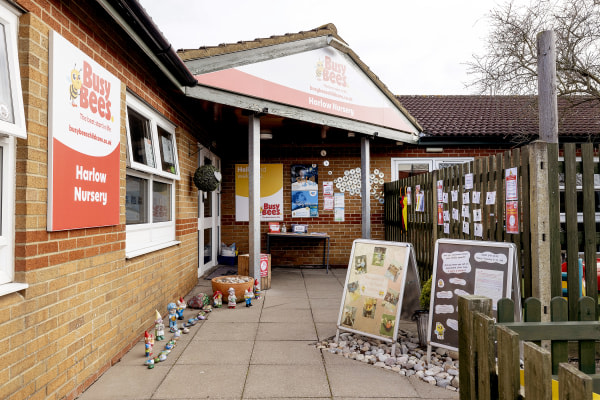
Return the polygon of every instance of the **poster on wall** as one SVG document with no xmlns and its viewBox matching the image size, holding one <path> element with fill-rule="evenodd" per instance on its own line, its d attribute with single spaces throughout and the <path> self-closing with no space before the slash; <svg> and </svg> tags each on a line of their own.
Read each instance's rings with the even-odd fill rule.
<svg viewBox="0 0 600 400">
<path fill-rule="evenodd" d="M 308 165 L 301 164 L 291 165 L 291 209 L 293 218 L 306 217 L 318 217 L 318 168 L 316 164 Z"/>
<path fill-rule="evenodd" d="M 419 308 L 420 286 L 413 249 L 410 243 L 391 242 L 362 239 L 358 239 L 353 242 L 337 324 L 338 329 L 352 332 L 394 343 L 397 339 L 399 319 L 409 320 L 413 312 Z"/>
<path fill-rule="evenodd" d="M 119 223 L 120 185 L 121 91 L 121 81 L 55 31 L 50 31 L 50 37 L 48 122 L 49 126 L 48 145 L 49 149 L 48 172 L 48 206 L 47 230 L 52 231 L 115 225 Z"/>
<path fill-rule="evenodd" d="M 260 164 L 260 205 L 261 221 L 283 221 L 283 164 Z M 236 194 L 235 198 L 236 222 L 249 221 L 249 189 L 248 164 L 235 164 L 235 190 Z"/>
<path fill-rule="evenodd" d="M 515 321 L 520 321 L 520 293 L 518 268 L 516 256 L 516 247 L 513 243 L 444 239 L 438 239 L 435 246 L 430 309 L 428 328 L 428 354 L 432 345 L 458 351 L 458 295 L 482 295 L 492 298 L 493 309 L 495 314 L 498 300 L 505 297 L 512 298 L 515 303 Z"/>
<path fill-rule="evenodd" d="M 337 193 L 334 193 L 334 221 L 337 222 L 344 222 L 345 220 L 345 200 L 344 193 L 339 192 L 335 192 Z"/>
</svg>

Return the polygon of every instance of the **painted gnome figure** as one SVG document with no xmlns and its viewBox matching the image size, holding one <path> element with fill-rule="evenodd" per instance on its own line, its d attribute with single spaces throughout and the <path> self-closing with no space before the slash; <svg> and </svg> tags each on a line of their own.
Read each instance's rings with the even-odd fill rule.
<svg viewBox="0 0 600 400">
<path fill-rule="evenodd" d="M 253 291 L 254 289 L 254 295 L 255 299 L 260 299 L 260 292 L 261 294 L 260 285 L 258 279 L 255 279 L 254 284 Z"/>
<path fill-rule="evenodd" d="M 221 291 L 218 290 L 214 292 L 213 297 L 213 304 L 215 308 L 221 308 L 222 306 L 222 299 L 223 295 L 222 295 Z"/>
<path fill-rule="evenodd" d="M 230 308 L 231 309 L 236 307 L 236 303 L 237 299 L 235 293 L 235 289 L 232 287 L 231 286 L 228 290 L 228 308 Z"/>
<path fill-rule="evenodd" d="M 251 301 L 254 296 L 249 287 L 245 292 L 244 294 L 245 304 L 246 302 L 246 307 L 248 307 L 252 306 L 252 305 Z"/>
<path fill-rule="evenodd" d="M 161 316 L 157 309 L 156 311 L 155 318 L 155 340 L 160 341 L 164 340 L 165 331 L 164 333 L 164 331 L 165 327 Z"/>
<path fill-rule="evenodd" d="M 171 332 L 174 332 L 178 330 L 177 320 L 176 305 L 175 303 L 169 303 L 167 306 L 168 313 L 169 313 L 168 317 L 169 321 L 169 327 Z"/>
<path fill-rule="evenodd" d="M 154 343 L 154 339 L 153 335 L 148 333 L 148 331 L 145 331 L 144 337 L 145 343 L 145 356 L 148 357 L 152 355 L 152 350 Z"/>
<path fill-rule="evenodd" d="M 184 320 L 183 313 L 187 306 L 185 301 L 182 296 L 178 299 L 176 303 L 177 305 L 176 312 L 177 314 L 177 318 L 180 320 Z"/>
</svg>

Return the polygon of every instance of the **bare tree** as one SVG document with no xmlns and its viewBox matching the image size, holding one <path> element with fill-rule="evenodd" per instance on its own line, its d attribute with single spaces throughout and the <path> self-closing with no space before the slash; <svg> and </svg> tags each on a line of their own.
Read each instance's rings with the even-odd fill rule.
<svg viewBox="0 0 600 400">
<path fill-rule="evenodd" d="M 512 0 L 489 13 L 491 31 L 487 40 L 485 54 L 473 56 L 473 61 L 468 63 L 468 72 L 474 79 L 466 85 L 483 94 L 503 94 L 520 95 L 537 93 L 537 33 L 546 30 L 555 30 L 557 38 L 556 48 L 557 58 L 557 88 L 559 96 L 577 95 L 581 99 L 600 101 L 600 0 L 532 0 L 529 6 L 516 7 Z"/>
</svg>

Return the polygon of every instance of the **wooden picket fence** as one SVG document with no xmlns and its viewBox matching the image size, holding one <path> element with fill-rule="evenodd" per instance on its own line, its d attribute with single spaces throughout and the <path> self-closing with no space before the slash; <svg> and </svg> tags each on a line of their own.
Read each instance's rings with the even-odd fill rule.
<svg viewBox="0 0 600 400">
<path fill-rule="evenodd" d="M 541 302 L 533 297 L 525 301 L 524 322 L 514 322 L 513 300 L 503 299 L 498 302 L 497 321 L 505 321 L 496 323 L 492 316 L 492 300 L 483 296 L 460 296 L 458 301 L 459 313 L 459 360 L 460 399 L 465 400 L 504 399 L 545 400 L 554 398 L 588 400 L 595 398 L 594 392 L 600 393 L 600 377 L 595 370 L 595 342 L 600 336 L 600 322 L 595 319 L 596 303 L 591 297 L 580 298 L 578 310 L 579 321 L 568 321 L 568 302 L 562 298 L 553 298 L 551 305 L 552 322 L 541 322 Z M 569 363 L 569 341 L 578 341 L 579 368 Z M 539 347 L 542 340 L 551 340 L 551 352 Z M 520 359 L 524 360 L 524 384 L 521 388 Z M 520 354 L 520 341 L 523 341 L 523 358 Z M 553 388 L 553 380 L 558 382 L 558 391 Z M 553 396 L 553 391 L 558 393 L 559 397 Z"/>
<path fill-rule="evenodd" d="M 414 245 L 421 280 L 426 280 L 432 273 L 435 240 L 445 238 L 510 242 L 516 245 L 519 265 L 522 271 L 521 292 L 525 298 L 532 296 L 532 246 L 541 241 L 550 241 L 551 296 L 561 296 L 562 287 L 561 264 L 566 257 L 567 264 L 568 287 L 575 290 L 569 290 L 569 311 L 574 315 L 579 295 L 578 259 L 582 257 L 586 267 L 585 283 L 588 294 L 597 300 L 598 293 L 596 260 L 600 244 L 600 169 L 597 157 L 600 150 L 591 143 L 577 145 L 570 143 L 562 145 L 538 143 L 487 157 L 476 158 L 473 162 L 457 165 L 385 184 L 385 240 L 408 242 Z M 519 229 L 517 234 L 508 234 L 506 230 L 505 171 L 510 168 L 517 168 Z M 549 237 L 532 237 L 532 214 L 537 212 L 539 206 L 530 202 L 531 190 L 548 190 L 548 205 L 542 209 L 549 210 Z M 444 225 L 438 223 L 438 203 L 452 216 L 453 209 L 459 209 L 460 218 L 447 220 L 448 232 L 444 233 Z M 445 204 L 437 196 L 437 181 L 442 181 L 443 192 L 450 194 L 453 190 L 458 193 L 458 202 L 450 200 Z M 419 184 L 425 198 L 425 208 L 423 212 L 415 210 L 415 186 Z M 401 200 L 408 187 L 412 189 L 411 205 L 406 206 L 407 219 L 403 222 Z M 470 206 L 468 219 L 463 217 L 461 206 L 464 192 L 469 192 Z M 535 149 L 546 146 L 547 162 L 542 162 L 532 156 Z M 472 174 L 473 189 L 465 190 L 466 174 Z M 475 222 L 471 212 L 475 209 L 481 210 L 481 222 Z M 495 203 L 486 205 L 487 193 L 495 193 Z M 480 204 L 472 204 L 473 192 L 480 192 Z M 540 175 L 547 179 L 547 188 L 539 186 Z M 481 235 L 475 235 L 475 223 L 482 224 Z"/>
</svg>

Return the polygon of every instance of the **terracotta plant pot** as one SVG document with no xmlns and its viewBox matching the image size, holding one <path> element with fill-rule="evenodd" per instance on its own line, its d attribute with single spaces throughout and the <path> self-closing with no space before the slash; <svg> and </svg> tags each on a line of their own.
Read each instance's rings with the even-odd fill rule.
<svg viewBox="0 0 600 400">
<path fill-rule="evenodd" d="M 223 304 L 226 305 L 228 296 L 228 290 L 231 286 L 234 288 L 237 302 L 244 302 L 244 294 L 247 289 L 253 290 L 254 279 L 250 277 L 246 276 L 236 275 L 228 275 L 216 277 L 211 279 L 212 285 L 213 293 L 218 290 L 223 294 Z M 221 280 L 227 280 L 228 278 L 239 279 L 247 279 L 247 282 L 237 283 L 221 282 Z"/>
</svg>

